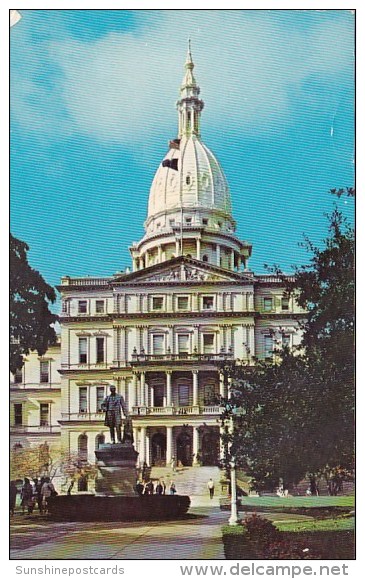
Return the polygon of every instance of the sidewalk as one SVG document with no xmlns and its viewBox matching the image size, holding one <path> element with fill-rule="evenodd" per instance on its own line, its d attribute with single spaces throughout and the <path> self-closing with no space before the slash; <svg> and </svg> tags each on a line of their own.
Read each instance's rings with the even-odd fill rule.
<svg viewBox="0 0 365 579">
<path fill-rule="evenodd" d="M 212 502 L 206 497 L 193 497 L 192 505 L 186 518 L 182 520 L 150 523 L 54 523 L 46 521 L 38 522 L 36 516 L 32 519 L 13 523 L 11 530 L 11 559 L 101 559 L 105 560 L 116 559 L 126 560 L 155 559 L 177 560 L 182 559 L 224 559 L 223 545 L 221 535 L 221 527 L 227 520 L 227 513 L 220 511 L 216 497 Z"/>
</svg>

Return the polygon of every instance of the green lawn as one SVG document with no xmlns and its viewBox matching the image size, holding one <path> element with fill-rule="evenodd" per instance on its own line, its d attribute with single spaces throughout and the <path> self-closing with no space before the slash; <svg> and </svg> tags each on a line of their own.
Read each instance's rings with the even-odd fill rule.
<svg viewBox="0 0 365 579">
<path fill-rule="evenodd" d="M 278 508 L 283 509 L 293 507 L 303 507 L 307 508 L 316 507 L 344 507 L 353 508 L 355 503 L 355 496 L 341 496 L 333 497 L 329 496 L 307 497 L 264 497 L 241 497 L 241 503 L 243 507 L 256 507 Z"/>
</svg>

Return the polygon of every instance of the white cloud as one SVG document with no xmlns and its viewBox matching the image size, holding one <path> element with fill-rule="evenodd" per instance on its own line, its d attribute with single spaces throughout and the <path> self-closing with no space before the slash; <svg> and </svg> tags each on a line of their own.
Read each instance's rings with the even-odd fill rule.
<svg viewBox="0 0 365 579">
<path fill-rule="evenodd" d="M 254 132 L 277 129 L 287 123 L 294 122 L 298 104 L 306 99 L 321 99 L 321 94 L 307 96 L 305 87 L 308 80 L 318 77 L 322 83 L 335 83 L 341 75 L 348 73 L 353 60 L 351 18 L 324 18 L 323 23 L 294 27 L 292 17 L 285 23 L 269 12 L 245 11 L 204 11 L 170 10 L 159 14 L 136 33 L 111 33 L 93 42 L 80 41 L 67 37 L 63 40 L 46 40 L 34 47 L 26 35 L 16 53 L 18 58 L 23 49 L 23 65 L 14 73 L 13 112 L 24 127 L 39 132 L 69 134 L 73 131 L 80 132 L 103 142 L 118 142 L 122 144 L 139 144 L 152 135 L 172 137 L 176 126 L 174 107 L 182 77 L 187 36 L 191 35 L 197 78 L 206 104 L 202 129 L 215 126 L 220 130 L 235 128 Z M 52 85 L 39 83 L 39 77 L 56 67 L 57 74 L 53 76 Z M 335 90 L 327 105 L 334 107 L 338 100 Z"/>
</svg>

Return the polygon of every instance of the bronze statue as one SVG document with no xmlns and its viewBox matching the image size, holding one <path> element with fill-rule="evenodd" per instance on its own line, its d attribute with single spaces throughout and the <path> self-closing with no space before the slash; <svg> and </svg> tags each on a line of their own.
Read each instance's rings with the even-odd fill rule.
<svg viewBox="0 0 365 579">
<path fill-rule="evenodd" d="M 122 442 L 121 430 L 122 422 L 122 415 L 121 411 L 122 409 L 127 422 L 129 418 L 129 413 L 125 403 L 124 399 L 121 395 L 117 394 L 115 386 L 110 386 L 110 395 L 105 398 L 102 404 L 102 409 L 106 412 L 104 425 L 109 427 L 110 431 L 111 440 L 114 445 L 115 441 L 115 432 L 116 430 L 118 443 Z M 124 439 L 125 437 L 125 427 L 124 429 Z M 133 432 L 132 434 L 132 441 L 133 439 Z"/>
</svg>

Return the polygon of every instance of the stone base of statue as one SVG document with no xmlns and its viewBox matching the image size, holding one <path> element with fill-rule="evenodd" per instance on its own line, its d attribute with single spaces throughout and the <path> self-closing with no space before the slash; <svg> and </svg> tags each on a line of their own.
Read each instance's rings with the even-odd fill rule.
<svg viewBox="0 0 365 579">
<path fill-rule="evenodd" d="M 98 476 L 95 482 L 95 491 L 97 495 L 110 496 L 132 496 L 137 494 L 135 488 L 137 477 L 136 463 L 138 455 L 131 443 L 127 442 L 126 443 L 106 444 L 102 444 L 95 452 L 97 460 Z"/>
<path fill-rule="evenodd" d="M 168 495 L 137 495 L 135 488 L 137 478 L 136 463 L 138 455 L 133 446 L 132 441 L 114 444 L 102 444 L 95 452 L 97 460 L 98 476 L 95 482 L 95 494 L 87 493 L 68 495 L 60 495 L 50 498 L 48 508 L 50 519 L 66 521 L 140 521 L 177 519 L 187 514 L 190 504 L 190 496 Z"/>
</svg>

